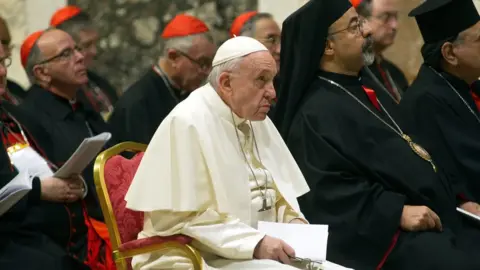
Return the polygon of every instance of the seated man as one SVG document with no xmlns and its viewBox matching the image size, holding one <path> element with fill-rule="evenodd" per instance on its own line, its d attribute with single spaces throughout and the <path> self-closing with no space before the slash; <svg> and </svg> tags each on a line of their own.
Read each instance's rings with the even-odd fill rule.
<svg viewBox="0 0 480 270">
<path fill-rule="evenodd" d="M 275 97 L 273 82 L 276 72 L 275 61 L 265 46 L 250 37 L 236 37 L 225 42 L 219 49 L 213 61 L 213 69 L 209 77 L 209 83 L 195 91 L 169 114 L 157 130 L 147 150 L 125 199 L 128 208 L 145 212 L 144 228 L 138 238 L 181 234 L 189 236 L 196 240 L 193 245 L 201 251 L 204 259 L 204 266 L 225 269 L 291 269 L 289 257 L 294 257 L 294 251 L 283 241 L 266 235 L 256 230 L 258 221 L 265 221 L 289 223 L 293 222 L 306 223 L 298 207 L 297 198 L 309 190 L 301 173 L 276 129 L 267 117 L 271 102 Z M 155 253 L 135 257 L 132 263 L 135 269 L 191 269 L 190 262 L 174 253 Z"/>
<path fill-rule="evenodd" d="M 17 106 L 5 101 L 0 101 L 0 122 L 3 126 L 0 130 L 0 189 L 4 188 L 10 181 L 20 173 L 26 174 L 29 169 L 28 175 L 35 176 L 32 180 L 32 188 L 26 196 L 0 216 L 0 265 L 0 269 L 33 269 L 71 270 L 80 269 L 83 265 L 72 258 L 46 234 L 39 230 L 33 230 L 25 219 L 31 209 L 35 209 L 43 206 L 54 205 L 63 208 L 65 204 L 75 203 L 84 197 L 86 192 L 82 183 L 79 179 L 58 179 L 45 174 L 38 170 L 34 171 L 32 154 L 28 158 L 25 154 L 29 147 L 41 155 L 43 150 L 38 148 L 36 141 L 40 139 L 45 147 L 49 139 L 41 137 L 32 138 L 16 117 L 23 118 L 24 114 Z M 6 92 L 6 78 L 7 72 L 6 63 L 10 62 L 8 53 L 0 46 L 0 97 Z M 37 155 L 36 162 L 44 162 L 47 172 L 51 172 L 41 156 Z M 58 224 L 49 222 L 50 226 L 57 228 Z M 26 157 L 31 162 L 25 163 Z M 15 151 L 23 151 L 21 155 Z"/>
<path fill-rule="evenodd" d="M 359 16 L 347 0 L 318 0 L 310 2 L 287 18 L 283 26 L 284 39 L 297 46 L 282 45 L 282 69 L 281 76 L 285 88 L 281 90 L 276 117 L 283 116 L 280 127 L 290 149 L 312 191 L 299 199 L 302 211 L 311 223 L 329 224 L 328 259 L 355 269 L 409 270 L 414 269 L 431 270 L 456 269 L 469 270 L 480 269 L 480 259 L 476 253 L 478 249 L 479 231 L 467 226 L 456 211 L 457 206 L 475 211 L 478 204 L 459 200 L 460 191 L 454 188 L 448 174 L 430 156 L 423 148 L 405 134 L 398 122 L 374 96 L 375 92 L 362 88 L 358 75 L 364 65 L 370 65 L 374 59 L 369 23 Z M 467 205 L 475 205 L 472 210 Z"/>
<path fill-rule="evenodd" d="M 66 33 L 57 29 L 36 32 L 27 37 L 21 48 L 22 63 L 32 83 L 27 97 L 19 108 L 27 113 L 28 117 L 18 118 L 42 150 L 44 157 L 52 167 L 61 167 L 70 157 L 84 139 L 98 134 L 107 130 L 106 125 L 99 114 L 92 110 L 88 104 L 84 104 L 76 100 L 77 92 L 88 80 L 84 59 L 73 39 Z M 103 220 L 103 218 L 93 182 L 93 164 L 89 164 L 82 175 L 86 182 L 88 194 L 83 200 L 78 200 L 72 203 L 56 204 L 43 203 L 37 207 L 31 208 L 25 218 L 24 223 L 29 225 L 32 231 L 39 231 L 45 234 L 59 246 L 63 252 L 80 264 L 95 269 L 101 264 L 108 265 L 111 254 L 108 250 L 109 244 L 108 235 L 98 233 L 100 229 L 106 229 L 105 224 L 93 220 Z M 92 226 L 97 223 L 99 227 Z"/>
<path fill-rule="evenodd" d="M 202 85 L 211 70 L 211 64 L 216 48 L 211 31 L 204 22 L 197 18 L 186 14 L 178 14 L 164 28 L 162 33 L 163 51 L 159 58 L 155 60 L 154 65 L 137 81 L 126 90 L 124 94 L 115 105 L 115 109 L 109 121 L 112 131 L 112 145 L 126 141 L 131 141 L 148 144 L 162 121 L 179 102 L 183 100 L 193 91 Z"/>
</svg>

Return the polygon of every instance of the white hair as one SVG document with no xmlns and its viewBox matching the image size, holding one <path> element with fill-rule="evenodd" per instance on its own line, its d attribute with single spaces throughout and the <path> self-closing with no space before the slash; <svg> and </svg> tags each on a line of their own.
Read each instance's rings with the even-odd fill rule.
<svg viewBox="0 0 480 270">
<path fill-rule="evenodd" d="M 181 37 L 176 37 L 165 39 L 164 44 L 163 53 L 162 57 L 167 57 L 168 53 L 168 49 L 173 49 L 178 50 L 182 52 L 187 53 L 191 47 L 195 38 L 198 37 L 203 37 L 209 41 L 209 42 L 214 43 L 214 40 L 212 35 L 209 31 L 204 33 L 197 34 Z"/>
<path fill-rule="evenodd" d="M 244 56 L 242 57 L 236 58 L 226 62 L 213 67 L 207 79 L 210 84 L 213 88 L 217 90 L 218 89 L 220 76 L 223 72 L 232 72 L 238 69 L 239 66 L 241 61 L 246 57 Z"/>
</svg>

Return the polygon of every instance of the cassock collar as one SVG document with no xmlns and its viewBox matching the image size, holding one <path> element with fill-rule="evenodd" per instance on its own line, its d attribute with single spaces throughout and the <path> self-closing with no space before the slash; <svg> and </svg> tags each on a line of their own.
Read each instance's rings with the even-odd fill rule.
<svg viewBox="0 0 480 270">
<path fill-rule="evenodd" d="M 220 97 L 216 91 L 210 84 L 207 84 L 203 87 L 207 88 L 206 93 L 207 101 L 209 104 L 221 118 L 229 122 L 235 124 L 233 125 L 237 126 L 247 120 L 236 115 Z M 232 114 L 233 116 L 233 122 L 232 119 Z"/>
<path fill-rule="evenodd" d="M 343 86 L 348 89 L 358 87 L 361 89 L 362 85 L 359 77 L 358 76 L 354 76 L 336 73 L 329 72 L 321 70 L 316 74 L 323 77 L 333 81 Z"/>
<path fill-rule="evenodd" d="M 73 109 L 72 105 L 70 101 L 51 92 L 47 90 L 36 84 L 31 86 L 29 93 L 29 98 L 35 101 L 37 107 L 49 114 L 52 117 L 60 120 L 64 119 L 71 113 L 73 113 Z M 78 109 L 83 105 L 77 100 L 76 102 Z"/>
</svg>

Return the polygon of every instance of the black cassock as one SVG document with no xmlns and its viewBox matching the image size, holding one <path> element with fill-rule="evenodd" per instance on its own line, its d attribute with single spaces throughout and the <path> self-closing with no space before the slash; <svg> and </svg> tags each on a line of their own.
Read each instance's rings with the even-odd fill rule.
<svg viewBox="0 0 480 270">
<path fill-rule="evenodd" d="M 33 85 L 29 90 L 29 94 L 19 108 L 28 112 L 28 117 L 19 117 L 18 119 L 36 141 L 38 146 L 43 150 L 44 157 L 58 167 L 62 166 L 74 152 L 84 139 L 109 130 L 107 126 L 98 113 L 94 111 L 87 104 L 83 104 L 78 101 L 73 106 L 69 101 L 46 90 L 37 85 Z M 37 230 L 45 234 L 62 248 L 67 254 L 81 262 L 87 257 L 87 228 L 84 220 L 82 203 L 84 202 L 87 208 L 89 216 L 103 222 L 103 216 L 99 205 L 93 178 L 93 162 L 84 170 L 83 175 L 88 187 L 88 194 L 85 200 L 67 204 L 53 203 L 42 201 L 34 207 L 30 207 L 24 222 L 24 226 Z"/>
<path fill-rule="evenodd" d="M 114 144 L 126 141 L 131 141 L 148 144 L 162 121 L 178 103 L 186 97 L 180 90 L 173 87 L 165 76 L 158 73 L 152 68 L 138 81 L 135 83 L 125 92 L 116 105 L 113 113 L 109 120 L 113 137 L 111 142 Z"/>
<path fill-rule="evenodd" d="M 75 228 L 75 224 L 71 227 L 64 222 L 56 223 L 58 219 L 66 216 L 66 205 L 60 204 L 53 210 L 53 204 L 40 200 L 41 187 L 39 178 L 34 178 L 32 184 L 32 190 L 14 206 L 0 217 L 0 263 L 0 269 L 30 269 L 75 270 L 85 268 L 82 263 L 69 255 L 64 246 L 61 246 L 51 238 L 49 231 L 57 230 L 64 234 Z M 9 103 L 3 102 L 0 106 L 1 132 L 6 131 L 6 127 L 21 137 L 18 123 L 12 119 L 27 119 L 28 115 L 22 110 Z M 6 146 L 2 138 L 0 152 L 0 188 L 2 188 L 16 176 L 17 170 L 12 166 L 6 151 Z M 31 145 L 39 154 L 44 155 L 44 150 L 38 147 L 38 141 L 47 149 L 51 149 L 53 145 L 47 136 L 39 136 L 34 139 L 23 125 L 21 127 Z M 42 206 L 49 212 L 39 213 Z M 44 232 L 45 227 L 49 230 Z"/>
<path fill-rule="evenodd" d="M 330 228 L 327 258 L 332 261 L 358 270 L 375 269 L 380 265 L 386 270 L 435 269 L 480 269 L 480 260 L 463 250 L 470 246 L 469 241 L 479 241 L 480 239 L 475 230 L 467 227 L 456 212 L 457 201 L 456 192 L 449 183 L 440 167 L 439 172 L 435 173 L 431 164 L 415 154 L 408 143 L 345 92 L 325 81 L 316 79 L 305 96 L 293 121 L 286 142 L 312 190 L 299 199 L 302 211 L 310 222 L 316 224 L 328 224 Z M 420 232 L 405 232 L 400 229 L 400 221 L 404 205 L 425 205 L 437 213 L 441 219 L 443 226 L 443 232 L 434 231 Z M 383 120 L 392 125 L 385 113 L 378 111 L 370 102 L 357 77 L 321 72 L 319 74 L 344 86 L 371 110 L 379 115 Z"/>
<path fill-rule="evenodd" d="M 398 117 L 398 105 L 399 101 L 396 92 L 400 97 L 404 94 L 408 87 L 408 82 L 403 72 L 395 65 L 383 57 L 380 61 L 376 61 L 367 68 L 371 71 L 371 73 L 366 70 L 366 68 L 363 68 L 360 74 L 362 83 L 365 86 L 375 91 L 379 100 L 381 101 L 383 106 L 395 117 Z"/>
<path fill-rule="evenodd" d="M 464 184 L 476 200 L 480 203 L 480 123 L 478 117 L 480 118 L 480 113 L 471 94 L 470 86 L 462 80 L 445 72 L 441 72 L 442 78 L 429 67 L 423 64 L 416 79 L 400 104 L 401 111 L 406 128 L 416 135 L 421 143 L 435 156 L 439 165 L 448 170 L 460 185 Z M 443 78 L 447 80 L 455 89 L 465 102 L 459 97 Z"/>
</svg>

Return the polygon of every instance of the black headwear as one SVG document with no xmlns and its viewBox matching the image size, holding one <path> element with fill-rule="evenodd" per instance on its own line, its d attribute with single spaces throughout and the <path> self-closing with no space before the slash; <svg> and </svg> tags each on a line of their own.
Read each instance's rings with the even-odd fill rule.
<svg viewBox="0 0 480 270">
<path fill-rule="evenodd" d="M 427 0 L 409 13 L 409 17 L 415 17 L 425 43 L 433 43 L 455 37 L 461 32 L 476 24 L 479 20 L 479 15 L 472 0 Z"/>
<path fill-rule="evenodd" d="M 273 120 L 277 128 L 285 139 L 287 137 L 291 122 L 298 109 L 299 103 L 310 85 L 314 79 L 319 67 L 320 61 L 324 53 L 326 40 L 329 27 L 343 15 L 352 6 L 348 0 L 310 0 L 309 2 L 289 16 L 284 22 L 282 27 L 281 56 L 281 61 L 280 78 L 282 82 Z"/>
</svg>

